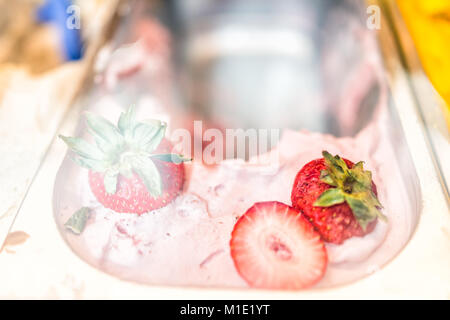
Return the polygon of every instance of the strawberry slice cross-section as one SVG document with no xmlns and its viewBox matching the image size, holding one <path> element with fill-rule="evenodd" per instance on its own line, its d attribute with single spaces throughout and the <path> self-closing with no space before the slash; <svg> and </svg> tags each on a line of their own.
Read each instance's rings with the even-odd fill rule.
<svg viewBox="0 0 450 320">
<path fill-rule="evenodd" d="M 262 202 L 254 204 L 236 223 L 231 237 L 230 246 L 231 255 L 238 273 L 252 287 L 270 289 L 302 289 L 312 286 L 322 278 L 327 266 L 327 252 L 319 233 L 316 232 L 311 224 L 301 213 L 289 206 L 282 203 L 273 201 L 274 202 Z"/>
</svg>

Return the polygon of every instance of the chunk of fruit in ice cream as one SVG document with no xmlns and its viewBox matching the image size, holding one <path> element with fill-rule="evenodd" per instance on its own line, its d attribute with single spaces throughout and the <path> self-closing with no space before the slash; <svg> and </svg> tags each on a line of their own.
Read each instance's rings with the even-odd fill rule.
<svg viewBox="0 0 450 320">
<path fill-rule="evenodd" d="M 261 202 L 253 205 L 237 222 L 232 233 L 230 244 L 231 254 L 236 268 L 240 275 L 253 287 L 273 289 L 301 289 L 312 285 L 321 279 L 327 266 L 327 254 L 324 244 L 313 227 L 298 211 L 280 202 Z"/>
<path fill-rule="evenodd" d="M 343 243 L 346 239 L 356 236 L 361 237 L 371 232 L 374 228 L 378 217 L 385 218 L 380 211 L 381 205 L 377 198 L 377 189 L 372 180 L 371 172 L 364 170 L 362 161 L 355 164 L 349 160 L 334 156 L 325 151 L 323 153 L 324 158 L 314 160 L 306 164 L 297 174 L 293 187 L 291 197 L 293 207 L 306 215 L 325 241 L 337 244 Z"/>
<path fill-rule="evenodd" d="M 166 125 L 160 121 L 154 120 L 143 122 L 136 121 L 133 108 L 130 108 L 120 116 L 117 127 L 104 118 L 91 114 L 87 115 L 87 121 L 91 134 L 95 137 L 96 147 L 80 138 L 61 137 L 76 154 L 75 161 L 80 165 L 89 169 L 89 185 L 97 200 L 105 207 L 118 212 L 135 213 L 140 214 L 166 206 L 170 202 L 175 198 L 183 187 L 184 177 L 184 166 L 182 162 L 186 160 L 182 156 L 170 153 L 172 149 L 171 143 L 164 138 Z"/>
</svg>

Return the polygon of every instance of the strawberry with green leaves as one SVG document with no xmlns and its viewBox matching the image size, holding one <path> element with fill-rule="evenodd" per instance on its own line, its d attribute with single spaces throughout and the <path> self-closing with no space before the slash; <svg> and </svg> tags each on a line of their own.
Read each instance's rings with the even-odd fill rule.
<svg viewBox="0 0 450 320">
<path fill-rule="evenodd" d="M 346 239 L 356 236 L 361 237 L 373 231 L 378 219 L 387 220 L 381 212 L 382 206 L 377 197 L 377 189 L 372 180 L 372 173 L 363 169 L 363 162 L 354 163 L 337 155 L 333 156 L 326 151 L 322 151 L 323 158 L 313 160 L 305 165 L 296 176 L 291 195 L 292 206 L 307 216 L 324 240 L 336 244 L 342 244 Z"/>
<path fill-rule="evenodd" d="M 82 167 L 89 169 L 89 185 L 97 200 L 105 207 L 118 212 L 135 213 L 140 214 L 166 206 L 170 202 L 178 195 L 183 186 L 184 180 L 184 161 L 188 160 L 181 155 L 171 153 L 172 146 L 170 142 L 165 139 L 166 124 L 158 120 L 136 121 L 135 116 L 135 111 L 132 107 L 121 114 L 117 126 L 106 119 L 97 115 L 90 113 L 86 115 L 89 132 L 94 138 L 95 145 L 91 144 L 80 138 L 60 136 L 74 153 L 73 160 Z"/>
</svg>

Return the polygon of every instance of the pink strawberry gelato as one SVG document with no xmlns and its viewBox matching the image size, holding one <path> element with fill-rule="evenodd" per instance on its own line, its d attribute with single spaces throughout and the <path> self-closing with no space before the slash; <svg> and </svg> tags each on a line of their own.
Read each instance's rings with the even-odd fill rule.
<svg viewBox="0 0 450 320">
<path fill-rule="evenodd" d="M 285 130 L 279 143 L 270 153 L 260 156 L 260 166 L 240 160 L 225 160 L 215 166 L 207 166 L 196 160 L 186 164 L 186 181 L 182 194 L 166 207 L 139 216 L 135 214 L 120 214 L 102 207 L 92 195 L 87 182 L 87 171 L 70 163 L 69 178 L 73 181 L 71 197 L 78 197 L 79 201 L 60 210 L 60 217 L 63 222 L 80 206 L 89 206 L 92 211 L 84 232 L 79 236 L 64 232 L 67 239 L 76 252 L 93 264 L 106 271 L 122 278 L 151 284 L 241 287 L 247 286 L 235 270 L 229 251 L 230 236 L 235 222 L 244 212 L 256 202 L 274 200 L 289 204 L 292 184 L 298 171 L 310 160 L 321 157 L 321 151 L 325 150 L 355 161 L 364 160 L 368 169 L 372 171 L 374 180 L 378 187 L 380 200 L 384 207 L 383 212 L 388 218 L 388 224 L 380 221 L 373 232 L 363 237 L 354 237 L 339 245 L 326 244 L 330 262 L 325 276 L 317 287 L 339 284 L 354 280 L 374 271 L 382 266 L 402 248 L 413 228 L 412 207 L 407 196 L 387 127 L 386 108 L 381 108 L 372 123 L 354 138 L 337 138 L 331 135 L 299 131 Z M 268 168 L 268 159 L 275 159 Z"/>
</svg>

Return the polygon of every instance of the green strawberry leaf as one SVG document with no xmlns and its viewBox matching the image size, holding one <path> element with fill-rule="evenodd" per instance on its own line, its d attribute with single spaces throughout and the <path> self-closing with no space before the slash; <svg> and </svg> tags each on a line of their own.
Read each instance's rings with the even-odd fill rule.
<svg viewBox="0 0 450 320">
<path fill-rule="evenodd" d="M 320 176 L 320 180 L 325 183 L 332 186 L 337 187 L 337 185 L 335 181 L 333 179 L 328 173 L 326 170 L 322 170 Z"/>
<path fill-rule="evenodd" d="M 364 230 L 366 230 L 368 224 L 376 218 L 373 214 L 369 208 L 362 200 L 355 198 L 351 196 L 346 196 L 345 200 L 348 204 L 352 210 L 353 213 L 358 222 L 363 229 Z"/>
<path fill-rule="evenodd" d="M 165 135 L 166 125 L 159 121 L 151 124 L 141 122 L 136 125 L 133 132 L 133 145 L 137 148 L 144 151 L 149 153 L 155 150 L 161 142 Z"/>
<path fill-rule="evenodd" d="M 81 234 L 85 227 L 87 220 L 89 216 L 90 210 L 88 207 L 82 207 L 82 208 L 75 212 L 67 221 L 64 225 L 67 229 L 71 230 L 74 233 L 78 235 Z"/>
<path fill-rule="evenodd" d="M 388 220 L 387 216 L 382 213 L 379 209 L 376 209 L 376 213 L 378 218 L 384 222 L 388 222 Z"/>
<path fill-rule="evenodd" d="M 110 141 L 115 141 L 122 138 L 120 133 L 117 127 L 107 119 L 95 114 L 89 112 L 85 112 L 86 116 L 88 127 L 91 128 L 94 133 L 101 137 L 105 140 Z"/>
<path fill-rule="evenodd" d="M 116 126 L 106 119 L 100 116 L 87 112 L 86 113 L 87 122 L 89 129 L 90 133 L 94 136 L 97 146 L 105 153 L 110 157 L 114 154 L 119 152 L 123 147 L 125 142 L 123 137 L 120 132 Z"/>
<path fill-rule="evenodd" d="M 345 202 L 348 204 L 360 226 L 365 230 L 368 224 L 377 218 L 387 221 L 387 219 L 380 210 L 382 206 L 376 195 L 372 190 L 372 176 L 371 172 L 363 168 L 364 163 L 361 161 L 357 163 L 350 169 L 342 158 L 337 155 L 333 156 L 326 151 L 323 151 L 323 156 L 325 160 L 326 170 L 322 170 L 320 176 L 320 180 L 337 188 L 331 188 L 323 192 L 314 203 L 314 206 L 326 207 Z"/>
<path fill-rule="evenodd" d="M 141 146 L 151 141 L 160 128 L 160 124 L 158 125 L 151 125 L 139 122 L 140 123 L 137 123 L 133 129 L 132 136 L 132 142 L 137 146 Z"/>
<path fill-rule="evenodd" d="M 165 162 L 169 162 L 177 164 L 184 162 L 192 161 L 192 159 L 191 158 L 187 158 L 182 155 L 178 154 L 152 154 L 151 157 L 153 159 L 157 159 Z"/>
<path fill-rule="evenodd" d="M 323 151 L 323 157 L 324 157 L 327 168 L 328 173 L 336 184 L 338 185 L 336 186 L 342 187 L 343 182 L 345 177 L 347 174 L 348 168 L 345 162 L 338 156 L 333 157 L 331 154 L 326 151 Z"/>
<path fill-rule="evenodd" d="M 355 170 L 362 171 L 364 170 L 363 165 L 364 167 L 364 161 L 360 161 L 356 163 L 351 170 Z"/>
<path fill-rule="evenodd" d="M 372 176 L 370 171 L 367 171 L 363 169 L 363 162 L 357 162 L 359 163 L 355 164 L 353 168 L 348 170 L 349 175 L 356 181 L 357 181 L 357 184 L 355 184 L 356 192 L 362 191 L 371 188 L 372 180 Z"/>
<path fill-rule="evenodd" d="M 58 136 L 67 144 L 70 149 L 78 155 L 84 158 L 96 160 L 100 160 L 103 158 L 103 154 L 96 148 L 81 138 L 70 137 L 66 137 L 61 135 Z"/>
<path fill-rule="evenodd" d="M 314 203 L 313 206 L 328 207 L 345 202 L 345 197 L 344 193 L 341 189 L 335 188 L 330 188 L 322 193 Z"/>
<path fill-rule="evenodd" d="M 141 178 L 145 185 L 149 193 L 155 198 L 159 197 L 162 193 L 162 180 L 159 172 L 156 166 L 153 161 L 149 158 L 145 156 L 141 156 L 133 159 L 133 171 Z"/>
<path fill-rule="evenodd" d="M 372 190 L 370 190 L 370 195 L 372 202 L 371 202 L 374 206 L 379 208 L 382 209 L 383 207 L 376 195 L 374 194 Z"/>
<path fill-rule="evenodd" d="M 125 138 L 126 139 L 130 137 L 136 124 L 135 117 L 135 107 L 131 106 L 124 112 L 122 112 L 118 122 L 118 128 L 119 130 Z"/>
<path fill-rule="evenodd" d="M 151 138 L 152 139 L 142 140 L 140 144 L 145 151 L 149 152 L 149 153 L 154 151 L 159 145 L 165 136 L 166 130 L 167 125 L 165 123 L 161 122 L 160 122 L 155 133 L 154 134 Z M 145 123 L 141 123 L 148 126 L 149 124 Z"/>
</svg>

